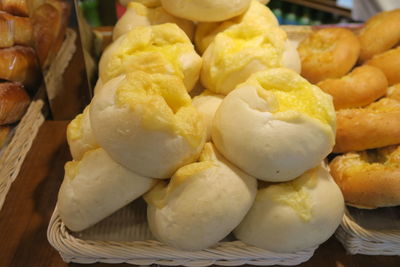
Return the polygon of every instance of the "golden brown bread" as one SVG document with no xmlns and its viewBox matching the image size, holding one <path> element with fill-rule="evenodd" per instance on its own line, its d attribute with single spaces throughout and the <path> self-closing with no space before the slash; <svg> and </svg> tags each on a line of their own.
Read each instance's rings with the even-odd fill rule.
<svg viewBox="0 0 400 267">
<path fill-rule="evenodd" d="M 9 134 L 11 130 L 11 126 L 0 126 L 0 149 L 1 149 L 7 140 Z"/>
<path fill-rule="evenodd" d="M 334 105 L 336 110 L 340 109 L 349 108 L 362 107 L 371 103 L 381 97 L 384 96 L 387 90 L 388 84 L 386 77 L 380 69 L 372 66 L 365 65 L 360 67 L 355 68 L 352 72 L 345 76 L 337 79 L 328 79 L 318 83 L 318 86 L 324 91 L 332 96 Z"/>
<path fill-rule="evenodd" d="M 40 69 L 37 62 L 36 55 L 34 49 L 30 47 L 20 46 L 12 46 L 14 47 L 0 49 L 0 65 L 2 66 L 0 69 L 0 79 L 17 82 L 21 82 L 24 86 L 29 87 L 33 87 L 39 83 L 40 79 Z"/>
<path fill-rule="evenodd" d="M 21 119 L 29 105 L 30 101 L 29 96 L 23 87 L 22 84 L 13 82 L 5 82 L 0 84 L 0 125 L 10 124 L 16 122 Z"/>
<path fill-rule="evenodd" d="M 363 62 L 371 58 L 375 55 L 386 51 L 396 45 L 400 40 L 400 9 L 390 11 L 382 12 L 370 18 L 365 24 L 364 28 L 360 32 L 358 36 L 361 45 L 360 60 Z"/>
<path fill-rule="evenodd" d="M 14 16 L 9 14 L 5 12 L 0 11 L 0 48 L 10 47 L 14 45 L 22 45 L 29 46 L 33 45 L 32 34 L 32 26 L 29 18 Z"/>
<path fill-rule="evenodd" d="M 330 163 L 331 174 L 341 189 L 347 204 L 353 206 L 360 208 L 376 208 L 381 207 L 396 206 L 400 205 L 400 146 L 391 146 L 384 148 L 370 151 L 366 151 L 355 153 L 353 152 L 338 156 Z"/>
<path fill-rule="evenodd" d="M 385 74 L 388 81 L 389 85 L 400 83 L 400 45 L 398 48 L 392 49 L 380 54 L 378 54 L 374 56 L 364 64 L 374 66 L 382 70 L 384 74 Z M 400 25 L 399 23 L 399 27 L 400 29 Z"/>
<path fill-rule="evenodd" d="M 71 7 L 68 2 L 59 0 L 48 0 L 37 8 L 36 8 L 31 17 L 32 21 L 35 46 L 41 68 L 47 68 L 52 60 L 56 55 L 64 40 Z"/>
<path fill-rule="evenodd" d="M 301 61 L 301 75 L 312 83 L 316 83 L 329 78 L 337 78 L 341 77 L 350 71 L 357 61 L 360 50 L 360 45 L 356 36 L 349 30 L 341 28 L 326 28 L 317 31 L 311 34 L 299 44 L 298 50 Z"/>
<path fill-rule="evenodd" d="M 359 151 L 387 146 L 391 145 L 400 144 L 400 103 L 394 96 L 398 95 L 394 92 L 393 94 L 381 99 L 378 101 L 371 104 L 365 108 L 343 109 L 336 112 L 336 120 L 337 124 L 336 137 L 336 143 L 333 149 L 333 153 L 341 153 L 353 151 Z"/>
<path fill-rule="evenodd" d="M 29 9 L 27 3 L 28 0 L 1 0 L 1 10 L 5 11 L 11 14 L 18 16 L 22 16 L 27 17 L 29 14 Z"/>
</svg>

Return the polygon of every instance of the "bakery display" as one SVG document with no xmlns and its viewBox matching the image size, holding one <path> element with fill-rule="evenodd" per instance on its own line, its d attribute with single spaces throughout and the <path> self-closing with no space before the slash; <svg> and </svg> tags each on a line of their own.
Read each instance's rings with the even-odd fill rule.
<svg viewBox="0 0 400 267">
<path fill-rule="evenodd" d="M 211 143 L 207 143 L 204 148 L 199 161 L 182 167 L 176 171 L 167 186 L 163 181 L 144 196 L 148 204 L 148 210 L 147 214 L 149 226 L 154 236 L 159 240 L 173 247 L 184 250 L 195 251 L 202 250 L 214 245 L 226 236 L 238 225 L 252 205 L 257 191 L 257 184 L 256 179 L 244 173 L 224 159 L 216 150 Z"/>
<path fill-rule="evenodd" d="M 389 85 L 400 83 L 400 74 L 399 76 L 400 68 L 400 45 L 399 47 L 386 51 L 380 54 L 378 54 L 374 56 L 369 60 L 364 63 L 378 68 L 382 70 L 386 77 L 388 81 Z M 399 11 L 399 17 L 400 15 L 400 9 Z"/>
<path fill-rule="evenodd" d="M 316 83 L 325 79 L 332 78 L 339 78 L 349 72 L 356 63 L 358 59 L 360 51 L 360 44 L 355 34 L 348 29 L 340 28 L 325 28 L 314 32 L 300 42 L 298 49 L 302 65 L 301 75 L 312 83 Z"/>
<path fill-rule="evenodd" d="M 335 139 L 335 114 L 331 97 L 310 83 L 293 71 L 286 69 L 277 68 L 255 73 L 246 81 L 225 97 L 216 113 L 213 123 L 212 140 L 220 152 L 230 161 L 246 172 L 262 180 L 274 182 L 291 180 L 317 165 L 331 152 Z"/>
<path fill-rule="evenodd" d="M 251 0 L 221 0 L 217 1 L 211 0 L 193 0 L 189 1 L 183 0 L 161 0 L 162 6 L 170 13 L 178 17 L 181 17 L 189 20 L 196 21 L 206 22 L 221 21 L 226 20 L 239 15 L 243 13 L 249 7 Z"/>
<path fill-rule="evenodd" d="M 167 23 L 161 25 L 137 27 L 119 38 L 108 47 L 104 52 L 99 63 L 99 77 L 104 83 L 120 75 L 129 70 L 139 70 L 151 73 L 162 73 L 176 75 L 182 78 L 188 91 L 190 91 L 196 83 L 199 76 L 202 61 L 199 55 L 197 55 L 190 40 L 182 30 L 176 24 Z"/>
<path fill-rule="evenodd" d="M 363 65 L 352 70 L 351 72 L 344 76 L 336 79 L 327 79 L 322 81 L 317 84 L 321 89 L 332 96 L 334 105 L 336 110 L 342 109 L 363 107 L 375 101 L 385 95 L 388 87 L 388 82 L 384 73 L 379 69 L 375 67 L 367 65 Z"/>
<path fill-rule="evenodd" d="M 86 152 L 81 160 L 68 162 L 65 166 L 65 176 L 58 195 L 58 210 L 63 221 L 72 231 L 80 231 L 89 227 L 142 195 L 154 185 L 155 181 L 149 178 L 141 176 L 129 170 L 113 161 L 103 149 L 100 148 Z"/>
<path fill-rule="evenodd" d="M 16 122 L 20 120 L 25 113 L 30 103 L 30 98 L 28 94 L 24 88 L 22 84 L 14 82 L 4 82 L 0 84 L 0 125 L 11 124 Z"/>
<path fill-rule="evenodd" d="M 178 168 L 195 160 L 200 153 L 206 137 L 206 130 L 201 116 L 192 104 L 183 82 L 179 77 L 167 74 L 151 74 L 140 71 L 136 71 L 126 74 L 123 78 L 116 77 L 120 81 L 115 85 L 111 81 L 104 84 L 103 88 L 94 97 L 90 106 L 90 120 L 94 135 L 99 144 L 109 153 L 111 157 L 122 165 L 143 176 L 157 178 L 169 178 Z"/>
<path fill-rule="evenodd" d="M 384 207 L 396 206 L 400 205 L 400 185 L 399 181 L 400 175 L 400 145 L 378 148 L 379 149 L 357 152 L 350 152 L 337 157 L 330 163 L 331 172 L 336 182 L 340 186 L 347 204 L 353 206 L 360 208 L 369 209 Z"/>
<path fill-rule="evenodd" d="M 343 216 L 344 210 L 344 200 L 339 188 L 335 183 L 324 164 L 320 165 L 306 172 L 291 182 L 267 185 L 259 189 L 253 206 L 240 224 L 234 231 L 234 235 L 240 240 L 248 244 L 271 251 L 280 252 L 293 252 L 317 246 L 327 240 L 335 231 Z"/>
<path fill-rule="evenodd" d="M 389 11 L 383 12 L 377 14 L 366 21 L 365 25 L 362 29 L 358 36 L 361 46 L 360 57 L 360 61 L 364 62 L 365 61 L 371 58 L 375 55 L 382 53 L 390 49 L 396 45 L 400 42 L 400 30 L 399 26 L 400 22 L 400 9 L 397 9 Z"/>
<path fill-rule="evenodd" d="M 119 19 L 114 27 L 113 32 L 113 40 L 115 40 L 123 34 L 128 32 L 134 28 L 138 26 L 142 26 L 157 25 L 167 23 L 174 23 L 180 27 L 192 41 L 194 37 L 194 31 L 195 27 L 194 22 L 183 19 L 175 17 L 166 12 L 163 7 L 159 6 L 153 8 L 149 8 L 142 4 L 134 2 L 130 2 L 127 7 L 127 9 L 123 16 Z"/>
</svg>

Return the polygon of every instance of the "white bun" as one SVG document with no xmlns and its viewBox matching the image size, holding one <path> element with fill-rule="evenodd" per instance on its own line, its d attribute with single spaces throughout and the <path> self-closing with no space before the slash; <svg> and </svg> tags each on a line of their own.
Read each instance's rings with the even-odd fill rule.
<svg viewBox="0 0 400 267">
<path fill-rule="evenodd" d="M 253 75 L 244 83 L 240 85 L 223 100 L 214 117 L 212 133 L 212 140 L 220 152 L 230 161 L 249 174 L 262 180 L 274 182 L 291 180 L 317 165 L 331 152 L 335 139 L 335 114 L 331 97 L 323 92 L 317 87 L 309 83 L 295 72 L 288 69 L 270 69 Z"/>
<path fill-rule="evenodd" d="M 211 0 L 193 0 L 189 1 L 185 0 L 161 0 L 162 6 L 170 13 L 176 16 L 188 19 L 194 21 L 206 21 L 204 22 L 221 21 L 226 20 L 239 15 L 246 11 L 250 4 L 251 0 L 217 0 L 219 1 Z"/>
<path fill-rule="evenodd" d="M 200 153 L 205 141 L 206 130 L 200 114 L 191 104 L 191 100 L 181 80 L 176 76 L 161 74 L 149 74 L 142 72 L 133 72 L 123 77 L 116 77 L 120 80 L 117 84 L 112 80 L 105 84 L 100 92 L 95 95 L 90 106 L 90 117 L 92 128 L 98 142 L 114 160 L 131 170 L 146 177 L 159 178 L 169 178 L 178 168 L 195 160 Z"/>
<path fill-rule="evenodd" d="M 118 76 L 134 70 L 152 73 L 161 73 L 175 75 L 183 79 L 185 86 L 189 92 L 196 83 L 199 77 L 202 61 L 201 57 L 195 52 L 193 45 L 187 35 L 175 24 L 167 23 L 165 24 L 150 26 L 140 26 L 136 27 L 119 38 L 106 48 L 99 62 L 99 77 L 104 83 Z"/>
<path fill-rule="evenodd" d="M 115 40 L 122 35 L 128 32 L 134 28 L 138 26 L 146 26 L 162 24 L 167 23 L 174 23 L 178 25 L 187 35 L 191 39 L 193 39 L 194 33 L 194 23 L 190 21 L 175 17 L 166 12 L 163 7 L 149 8 L 139 3 L 132 2 L 128 4 L 127 9 L 123 16 L 118 20 L 113 30 L 113 40 Z"/>
<path fill-rule="evenodd" d="M 287 253 L 299 251 L 317 246 L 325 241 L 333 234 L 340 223 L 344 212 L 344 201 L 340 190 L 333 180 L 328 171 L 325 167 L 320 166 L 307 172 L 292 182 L 271 185 L 258 191 L 254 204 L 242 222 L 234 231 L 234 235 L 240 240 L 248 244 L 271 251 Z"/>
<path fill-rule="evenodd" d="M 254 73 L 271 68 L 282 67 L 282 59 L 285 46 L 286 37 L 286 33 L 278 27 L 272 24 L 256 24 L 252 22 L 244 22 L 233 26 L 218 34 L 206 50 L 203 56 L 203 65 L 201 71 L 201 81 L 205 88 L 213 92 L 226 95 L 231 91 L 239 84 L 246 81 L 249 76 Z"/>
<path fill-rule="evenodd" d="M 210 141 L 211 139 L 211 135 L 212 125 L 215 113 L 222 101 L 224 97 L 223 95 L 214 94 L 214 93 L 208 91 L 204 91 L 203 93 L 193 98 L 192 102 L 193 104 L 203 117 L 206 125 L 207 133 L 206 141 Z"/>
<path fill-rule="evenodd" d="M 90 122 L 89 113 L 89 105 L 84 110 L 82 114 L 77 115 L 69 124 L 67 128 L 67 139 L 72 157 L 75 160 L 79 160 L 83 157 L 84 153 L 88 151 L 99 147 L 99 146 L 93 133 Z"/>
<path fill-rule="evenodd" d="M 294 70 L 295 72 L 300 74 L 301 72 L 301 62 L 300 57 L 297 51 L 297 47 L 298 43 L 296 41 L 286 40 L 285 50 L 283 54 L 283 67 Z"/>
<path fill-rule="evenodd" d="M 123 167 L 112 160 L 103 149 L 99 148 L 88 152 L 87 151 L 81 161 L 68 162 L 65 166 L 65 176 L 58 195 L 58 209 L 61 219 L 70 230 L 75 231 L 81 231 L 93 225 L 142 195 L 146 192 L 155 184 L 155 180 L 143 177 L 136 174 Z"/>
<path fill-rule="evenodd" d="M 207 248 L 215 244 L 229 234 L 241 221 L 253 203 L 257 189 L 257 183 L 255 178 L 249 176 L 230 164 L 217 153 L 209 142 L 203 151 L 200 162 L 189 164 L 179 169 L 172 178 L 168 186 L 160 184 L 145 195 L 145 199 L 148 203 L 148 222 L 153 235 L 159 240 L 173 247 L 184 250 L 195 251 Z"/>
</svg>

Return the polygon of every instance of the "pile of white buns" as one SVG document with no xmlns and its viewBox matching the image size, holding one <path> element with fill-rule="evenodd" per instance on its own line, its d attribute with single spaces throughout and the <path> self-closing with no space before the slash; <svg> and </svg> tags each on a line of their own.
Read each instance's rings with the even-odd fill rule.
<svg viewBox="0 0 400 267">
<path fill-rule="evenodd" d="M 231 233 L 246 244 L 276 252 L 293 252 L 318 246 L 332 235 L 342 219 L 345 204 L 342 195 L 327 169 L 323 159 L 332 151 L 335 140 L 335 112 L 331 97 L 299 75 L 300 66 L 298 54 L 270 10 L 259 0 L 195 0 L 189 1 L 177 0 L 129 1 L 126 12 L 114 28 L 114 41 L 103 54 L 99 66 L 99 78 L 94 97 L 88 107 L 69 124 L 67 136 L 73 158 L 65 167 L 65 177 L 59 193 L 58 208 L 62 220 L 71 231 L 80 231 L 86 229 L 142 195 L 146 199 L 148 223 L 153 236 L 161 242 L 182 250 L 197 251 L 213 246 Z"/>
</svg>

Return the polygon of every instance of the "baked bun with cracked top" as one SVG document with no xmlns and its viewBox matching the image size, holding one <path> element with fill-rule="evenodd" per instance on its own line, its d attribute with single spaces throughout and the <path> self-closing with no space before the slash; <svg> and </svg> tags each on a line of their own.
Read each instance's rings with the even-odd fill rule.
<svg viewBox="0 0 400 267">
<path fill-rule="evenodd" d="M 32 25 L 29 18 L 14 16 L 9 14 L 5 12 L 0 11 L 0 48 L 13 47 L 11 46 L 17 45 L 32 46 L 33 44 Z"/>
<path fill-rule="evenodd" d="M 356 63 L 360 52 L 360 45 L 358 40 L 354 33 L 349 30 L 342 28 L 325 28 L 312 33 L 299 44 L 298 50 L 301 60 L 302 72 L 300 74 L 312 83 L 317 83 L 320 81 L 330 78 L 339 78 L 349 72 Z"/>
<path fill-rule="evenodd" d="M 364 108 L 344 109 L 337 111 L 337 122 L 336 143 L 333 152 L 340 153 L 355 151 L 359 151 L 387 146 L 391 145 L 400 144 L 400 101 L 395 97 L 399 95 L 400 88 L 392 87 L 389 95 L 375 102 Z"/>
<path fill-rule="evenodd" d="M 382 12 L 368 19 L 363 28 L 360 32 L 358 36 L 360 43 L 361 47 L 360 56 L 360 60 L 363 62 L 371 58 L 375 55 L 382 53 L 390 49 L 400 42 L 400 9 L 396 9 L 390 11 Z"/>
<path fill-rule="evenodd" d="M 326 241 L 335 231 L 342 219 L 344 212 L 344 202 L 342 194 L 330 175 L 326 167 L 321 165 L 314 168 L 306 172 L 294 180 L 289 182 L 276 184 L 271 184 L 259 189 L 254 203 L 247 215 L 240 224 L 234 231 L 235 237 L 248 244 L 271 251 L 285 253 L 295 252 L 317 246 Z"/>
<path fill-rule="evenodd" d="M 19 121 L 25 113 L 30 103 L 30 98 L 28 94 L 25 90 L 22 84 L 18 83 L 10 82 L 2 82 L 0 85 L 0 125 L 10 124 Z"/>
<path fill-rule="evenodd" d="M 111 79 L 130 71 L 135 70 L 151 73 L 162 73 L 175 75 L 183 80 L 188 91 L 193 88 L 199 77 L 202 61 L 201 57 L 196 53 L 190 40 L 187 36 L 177 25 L 170 23 L 151 26 L 141 26 L 137 27 L 123 35 L 110 45 L 104 52 L 99 63 L 99 77 L 104 84 Z"/>
<path fill-rule="evenodd" d="M 123 16 L 119 19 L 114 27 L 113 32 L 113 40 L 115 40 L 122 35 L 128 32 L 134 28 L 138 26 L 146 26 L 162 24 L 167 23 L 175 23 L 186 33 L 188 37 L 192 40 L 194 36 L 194 27 L 195 29 L 194 22 L 183 19 L 174 17 L 165 11 L 163 7 L 159 6 L 154 8 L 149 8 L 142 4 L 134 2 L 128 3 L 127 9 Z"/>
<path fill-rule="evenodd" d="M 280 68 L 255 73 L 246 81 L 225 97 L 217 111 L 214 118 L 212 133 L 212 140 L 220 152 L 230 161 L 249 174 L 262 180 L 273 182 L 286 181 L 291 180 L 317 165 L 331 152 L 335 139 L 335 113 L 331 97 L 293 71 Z"/>
<path fill-rule="evenodd" d="M 69 229 L 73 231 L 81 231 L 95 224 L 144 194 L 155 184 L 155 180 L 138 175 L 112 160 L 106 152 L 101 148 L 86 152 L 80 161 L 73 161 L 65 163 L 65 176 L 58 195 L 58 201 L 57 205 L 59 214 L 62 220 Z"/>
<path fill-rule="evenodd" d="M 359 208 L 373 209 L 374 208 L 396 206 L 400 205 L 400 146 L 396 145 L 367 151 L 346 153 L 346 154 L 335 157 L 330 164 L 331 173 L 337 183 L 341 189 L 347 204 Z"/>
<path fill-rule="evenodd" d="M 190 20 L 195 21 L 206 22 L 221 21 L 226 20 L 239 15 L 246 11 L 250 4 L 251 0 L 221 0 L 217 1 L 213 0 L 193 0 L 189 1 L 185 0 L 161 0 L 162 6 L 170 13 L 178 17 L 181 17 Z"/>
<path fill-rule="evenodd" d="M 168 178 L 180 167 L 196 160 L 204 146 L 206 135 L 206 129 L 200 113 L 193 107 L 191 100 L 181 79 L 175 76 L 166 74 L 153 74 L 137 71 L 117 78 L 117 83 L 112 80 L 104 84 L 103 88 L 95 95 L 90 105 L 89 113 L 92 130 L 99 145 L 105 149 L 113 159 L 134 172 L 147 177 L 158 178 Z"/>
<path fill-rule="evenodd" d="M 340 78 L 334 79 L 327 79 L 322 81 L 317 84 L 321 89 L 332 96 L 334 105 L 336 110 L 340 109 L 362 107 L 372 103 L 373 102 L 386 94 L 388 83 L 385 74 L 379 69 L 375 67 L 367 65 L 363 65 L 354 69 L 348 74 Z"/>
<path fill-rule="evenodd" d="M 364 63 L 378 68 L 382 70 L 386 77 L 389 85 L 400 83 L 400 45 L 399 47 L 389 50 L 381 54 L 376 55 L 366 62 Z"/>
<path fill-rule="evenodd" d="M 143 197 L 149 205 L 147 214 L 150 230 L 157 239 L 173 247 L 184 250 L 195 251 L 208 248 L 224 238 L 238 225 L 252 205 L 257 191 L 257 183 L 256 179 L 246 174 L 225 160 L 216 150 L 211 143 L 207 143 L 204 148 L 199 161 L 182 167 L 173 175 L 168 185 L 162 182 L 157 185 Z"/>
</svg>

